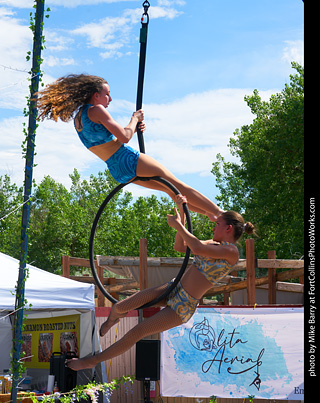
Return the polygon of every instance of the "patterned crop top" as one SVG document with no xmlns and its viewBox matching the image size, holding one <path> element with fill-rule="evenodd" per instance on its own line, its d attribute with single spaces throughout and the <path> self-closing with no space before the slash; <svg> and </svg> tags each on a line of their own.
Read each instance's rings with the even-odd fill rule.
<svg viewBox="0 0 320 403">
<path fill-rule="evenodd" d="M 230 263 L 223 259 L 217 259 L 205 257 L 204 256 L 194 255 L 193 263 L 200 272 L 212 283 L 217 283 L 231 271 L 235 265 L 230 265 Z M 223 241 L 220 245 L 229 245 L 232 243 Z"/>
<path fill-rule="evenodd" d="M 84 146 L 89 149 L 89 148 L 109 142 L 117 138 L 101 124 L 96 123 L 90 120 L 88 116 L 88 109 L 93 105 L 87 104 L 82 107 L 82 110 L 79 111 L 80 115 L 81 113 L 82 128 L 80 131 L 75 127 L 79 137 Z"/>
</svg>

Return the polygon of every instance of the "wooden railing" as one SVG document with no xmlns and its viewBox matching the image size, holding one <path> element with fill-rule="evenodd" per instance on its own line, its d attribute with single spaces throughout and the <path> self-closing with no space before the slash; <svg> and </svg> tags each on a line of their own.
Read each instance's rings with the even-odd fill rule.
<svg viewBox="0 0 320 403">
<path fill-rule="evenodd" d="M 268 304 L 276 304 L 276 288 L 277 282 L 281 282 L 299 278 L 300 284 L 303 284 L 304 266 L 304 260 L 298 260 L 276 259 L 276 252 L 271 250 L 268 254 L 268 259 L 255 259 L 254 243 L 254 239 L 246 239 L 246 259 L 240 259 L 238 263 L 230 274 L 224 279 L 222 284 L 216 285 L 207 292 L 205 296 L 213 296 L 219 294 L 224 294 L 224 303 L 228 304 L 230 292 L 247 289 L 247 305 L 254 305 L 256 302 L 256 287 L 268 284 Z M 148 287 L 148 267 L 174 266 L 178 268 L 182 265 L 183 258 L 153 257 L 147 257 L 146 239 L 140 239 L 140 257 L 113 257 L 109 256 L 105 258 L 108 266 L 112 267 L 131 266 L 139 266 L 140 279 L 139 283 L 132 279 L 127 279 L 105 278 L 103 275 L 103 267 L 96 265 L 98 275 L 105 288 L 113 297 L 117 298 L 118 294 L 135 288 L 144 289 Z M 90 262 L 86 259 L 66 256 L 62 256 L 63 276 L 79 281 L 94 283 L 93 277 L 89 276 L 70 276 L 70 266 L 90 267 Z M 96 287 L 98 306 L 105 306 L 105 298 L 101 291 Z M 263 277 L 256 278 L 255 269 L 260 268 L 268 269 L 268 275 Z M 246 279 L 238 279 L 237 272 L 242 270 L 246 270 Z M 289 270 L 277 273 L 276 269 L 287 269 Z M 290 282 L 285 290 L 290 290 Z"/>
</svg>

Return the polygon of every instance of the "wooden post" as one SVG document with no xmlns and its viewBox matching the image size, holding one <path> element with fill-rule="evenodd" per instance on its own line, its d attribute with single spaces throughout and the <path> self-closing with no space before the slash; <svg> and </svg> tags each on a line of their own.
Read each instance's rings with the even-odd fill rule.
<svg viewBox="0 0 320 403">
<path fill-rule="evenodd" d="M 139 239 L 139 266 L 140 290 L 142 290 L 148 288 L 148 276 L 147 255 L 147 239 L 143 238 L 144 239 Z"/>
<path fill-rule="evenodd" d="M 115 278 L 109 278 L 108 280 L 108 284 L 111 285 L 115 285 L 117 283 L 117 279 Z M 118 293 L 116 292 L 111 292 L 110 295 L 115 298 L 118 299 L 119 299 Z"/>
<path fill-rule="evenodd" d="M 255 276 L 255 260 L 254 243 L 254 239 L 247 239 L 246 242 L 246 259 L 247 281 L 247 304 L 250 305 L 254 305 L 256 302 Z"/>
<path fill-rule="evenodd" d="M 100 287 L 96 286 L 97 292 L 98 307 L 104 307 L 105 298 L 103 293 L 102 292 L 99 288 Z M 103 267 L 99 266 L 98 265 L 96 261 L 95 262 L 97 273 L 101 283 L 104 284 L 103 273 Z"/>
<path fill-rule="evenodd" d="M 229 291 L 228 293 L 224 293 L 224 305 L 230 305 L 230 298 L 231 300 L 231 305 L 232 303 L 232 299 L 231 294 Z M 230 285 L 232 281 L 232 277 L 236 277 L 238 276 L 237 271 L 233 271 L 231 272 L 230 273 L 229 283 Z"/>
<path fill-rule="evenodd" d="M 271 304 L 276 304 L 276 268 L 273 268 L 273 267 L 268 269 L 268 303 Z M 268 251 L 268 259 L 276 259 L 276 251 L 272 250 L 273 251 Z"/>
<path fill-rule="evenodd" d="M 223 295 L 224 300 L 223 301 L 223 305 L 229 305 L 229 298 L 230 294 L 228 292 L 224 292 Z"/>
<path fill-rule="evenodd" d="M 304 275 L 303 275 L 299 277 L 299 282 L 300 284 L 304 284 Z"/>
<path fill-rule="evenodd" d="M 223 295 L 223 305 L 230 305 L 230 300 L 229 302 L 230 297 L 230 293 L 228 292 L 224 292 Z M 228 284 L 231 284 L 231 276 L 228 281 Z"/>
<path fill-rule="evenodd" d="M 69 278 L 70 276 L 70 257 L 66 255 L 62 256 L 62 266 L 63 274 L 62 272 L 63 277 Z"/>
</svg>

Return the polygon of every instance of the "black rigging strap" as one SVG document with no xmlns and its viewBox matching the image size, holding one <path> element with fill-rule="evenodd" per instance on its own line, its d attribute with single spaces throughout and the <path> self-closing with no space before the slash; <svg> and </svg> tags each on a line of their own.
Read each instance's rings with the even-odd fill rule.
<svg viewBox="0 0 320 403">
<path fill-rule="evenodd" d="M 142 16 L 141 21 L 142 26 L 140 30 L 140 55 L 139 62 L 138 83 L 136 104 L 136 110 L 142 109 L 143 88 L 145 69 L 146 54 L 147 38 L 149 19 L 148 10 L 150 6 L 149 1 L 145 1 L 142 5 L 144 7 L 144 11 Z M 143 134 L 138 126 L 137 133 L 140 151 L 141 153 L 145 153 L 145 148 Z"/>
</svg>

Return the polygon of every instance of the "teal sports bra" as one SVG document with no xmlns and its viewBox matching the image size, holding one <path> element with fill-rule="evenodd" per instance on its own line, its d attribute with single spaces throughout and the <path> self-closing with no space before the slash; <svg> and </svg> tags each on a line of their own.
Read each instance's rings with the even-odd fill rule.
<svg viewBox="0 0 320 403">
<path fill-rule="evenodd" d="M 75 125 L 75 128 L 81 141 L 84 145 L 88 149 L 94 146 L 100 145 L 111 141 L 117 138 L 101 124 L 91 121 L 88 116 L 88 109 L 93 105 L 89 104 L 85 104 L 82 108 L 81 114 L 82 128 L 79 132 Z"/>
<path fill-rule="evenodd" d="M 194 255 L 193 263 L 200 272 L 212 283 L 216 283 L 220 281 L 225 276 L 230 273 L 235 265 L 230 265 L 230 263 L 223 259 L 217 259 L 196 255 Z M 223 241 L 220 245 L 229 245 L 233 243 Z"/>
</svg>

